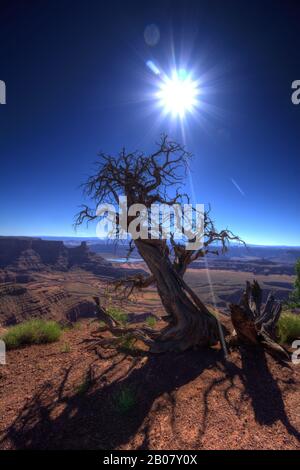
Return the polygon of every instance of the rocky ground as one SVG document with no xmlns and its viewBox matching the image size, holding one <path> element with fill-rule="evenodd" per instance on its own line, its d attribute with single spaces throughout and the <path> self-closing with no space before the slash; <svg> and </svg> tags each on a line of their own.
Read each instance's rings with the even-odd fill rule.
<svg viewBox="0 0 300 470">
<path fill-rule="evenodd" d="M 202 350 L 148 357 L 141 351 L 120 351 L 99 349 L 88 352 L 86 340 L 96 328 L 96 324 L 85 319 L 72 329 L 65 331 L 60 341 L 51 345 L 33 346 L 7 353 L 7 366 L 0 366 L 0 449 L 178 449 L 300 449 L 300 366 L 283 366 L 263 353 L 249 350 L 232 351 L 227 361 L 220 349 Z"/>
<path fill-rule="evenodd" d="M 71 253 L 61 244 L 51 245 L 53 259 L 49 262 L 50 250 L 43 251 L 45 244 L 38 241 L 29 246 L 26 239 L 20 253 L 10 265 L 6 259 L 2 258 L 2 283 L 0 287 L 0 334 L 8 324 L 34 317 L 53 318 L 62 322 L 78 320 L 73 327 L 65 330 L 59 342 L 40 346 L 31 346 L 7 353 L 7 365 L 0 365 L 0 449 L 7 449 L 218 449 L 300 449 L 300 366 L 280 364 L 262 352 L 244 349 L 232 350 L 227 360 L 221 349 L 201 350 L 155 356 L 148 355 L 138 343 L 131 349 L 88 350 L 86 341 L 97 328 L 97 323 L 92 321 L 94 305 L 93 296 L 100 293 L 101 301 L 115 305 L 118 301 L 116 292 L 107 290 L 107 281 L 101 276 L 108 268 L 112 278 L 118 278 L 122 269 L 116 263 L 108 264 L 100 256 L 95 273 L 95 261 L 84 246 Z M 186 280 L 208 305 L 214 305 L 224 312 L 229 301 L 238 300 L 247 279 L 251 280 L 254 273 L 214 270 L 192 269 L 186 273 Z M 163 313 L 155 288 L 149 288 L 121 306 L 129 312 L 128 321 L 134 324 L 144 323 L 150 315 L 158 317 L 155 328 L 162 326 L 159 318 Z M 294 277 L 280 274 L 272 275 L 256 275 L 266 294 L 273 288 L 283 299 L 290 290 Z M 131 263 L 122 267 L 129 273 L 146 267 Z M 220 314 L 227 327 L 233 329 L 227 316 Z M 35 264 L 40 267 L 42 262 L 42 269 L 33 270 Z"/>
</svg>

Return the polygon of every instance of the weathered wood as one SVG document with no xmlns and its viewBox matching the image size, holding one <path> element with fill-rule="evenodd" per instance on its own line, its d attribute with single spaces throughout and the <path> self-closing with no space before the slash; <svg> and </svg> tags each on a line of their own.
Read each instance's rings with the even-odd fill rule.
<svg viewBox="0 0 300 470">
<path fill-rule="evenodd" d="M 234 304 L 230 304 L 231 318 L 237 336 L 240 343 L 248 345 L 262 346 L 271 353 L 286 360 L 290 359 L 289 353 L 278 343 L 277 332 L 277 324 L 281 314 L 282 306 L 280 302 L 275 300 L 274 295 L 270 292 L 266 304 L 262 306 L 262 291 L 257 281 L 254 281 L 252 286 L 248 281 L 239 305 Z"/>
<path fill-rule="evenodd" d="M 222 329 L 214 316 L 185 282 L 183 277 L 188 265 L 209 253 L 225 252 L 231 240 L 239 243 L 240 239 L 227 229 L 218 231 L 208 213 L 204 211 L 203 246 L 190 251 L 183 243 L 176 242 L 172 236 L 169 244 L 165 238 L 162 223 L 158 224 L 156 236 L 145 232 L 138 238 L 132 236 L 132 241 L 147 265 L 151 274 L 148 278 L 138 277 L 125 281 L 126 291 L 130 295 L 134 287 L 142 288 L 154 282 L 166 313 L 166 326 L 160 333 L 148 331 L 144 328 L 137 331 L 137 336 L 143 335 L 152 352 L 183 350 L 193 347 L 215 345 L 222 336 Z M 126 196 L 128 208 L 136 204 L 142 204 L 149 212 L 154 204 L 162 204 L 171 208 L 189 202 L 188 196 L 181 191 L 188 165 L 190 155 L 182 145 L 172 141 L 164 134 L 154 152 L 149 155 L 140 152 L 126 153 L 124 148 L 117 156 L 101 153 L 95 174 L 88 178 L 85 187 L 85 194 L 91 199 L 92 207 L 84 205 L 77 217 L 77 226 L 84 221 L 95 221 L 98 217 L 97 206 L 102 203 L 119 204 L 119 196 Z M 124 328 L 109 320 L 105 311 L 99 307 L 99 314 L 113 335 L 126 334 Z M 135 217 L 127 211 L 127 222 L 129 228 Z M 117 229 L 124 230 L 117 217 Z M 156 334 L 155 343 L 153 339 Z"/>
<path fill-rule="evenodd" d="M 231 317 L 232 323 L 235 329 L 235 332 L 237 336 L 239 341 L 246 344 L 258 344 L 257 337 L 257 331 L 253 319 L 249 315 L 248 311 L 239 305 L 230 305 L 231 313 Z"/>
<path fill-rule="evenodd" d="M 168 315 L 169 323 L 162 331 L 155 344 L 151 349 L 154 352 L 159 352 L 167 350 L 185 350 L 192 347 L 199 346 L 207 346 L 216 344 L 219 340 L 219 332 L 216 318 L 211 314 L 207 308 L 189 287 L 171 263 L 169 256 L 165 253 L 164 246 L 152 240 L 136 240 L 135 243 L 140 254 L 145 261 L 152 274 L 155 278 L 158 292 L 165 310 Z"/>
</svg>

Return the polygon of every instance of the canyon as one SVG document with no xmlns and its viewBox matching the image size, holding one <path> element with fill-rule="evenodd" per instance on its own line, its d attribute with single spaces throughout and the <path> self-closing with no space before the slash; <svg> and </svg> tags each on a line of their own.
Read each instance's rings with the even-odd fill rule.
<svg viewBox="0 0 300 470">
<path fill-rule="evenodd" d="M 62 241 L 48 240 L 43 240 L 39 238 L 17 237 L 0 237 L 0 327 L 8 326 L 30 318 L 37 318 L 41 317 L 63 321 L 75 321 L 79 318 L 88 316 L 93 317 L 95 309 L 94 296 L 99 294 L 99 289 L 106 283 L 124 276 L 124 269 L 115 266 L 98 254 L 91 251 L 85 241 L 74 247 L 67 247 Z M 142 270 L 132 269 L 126 269 L 125 274 L 132 274 Z"/>
</svg>

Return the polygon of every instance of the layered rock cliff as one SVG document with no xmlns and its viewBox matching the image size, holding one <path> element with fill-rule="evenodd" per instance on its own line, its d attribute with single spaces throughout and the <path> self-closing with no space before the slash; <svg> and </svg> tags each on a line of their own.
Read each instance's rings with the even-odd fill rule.
<svg viewBox="0 0 300 470">
<path fill-rule="evenodd" d="M 70 269 L 74 266 L 79 267 L 94 269 L 95 265 L 108 267 L 113 266 L 102 257 L 89 251 L 86 242 L 82 242 L 78 247 L 70 248 L 66 247 L 62 241 L 52 241 L 35 238 L 0 237 L 0 269 L 24 271 L 57 270 L 61 270 L 66 271 Z"/>
<path fill-rule="evenodd" d="M 69 248 L 61 241 L 50 241 L 37 238 L 15 237 L 0 237 L 0 327 L 22 321 L 29 318 L 39 317 L 54 318 L 61 321 L 65 320 L 74 321 L 81 316 L 93 316 L 95 308 L 93 296 L 99 294 L 99 283 L 133 274 L 141 270 L 116 268 L 109 262 L 99 255 L 90 251 L 86 243 L 82 242 L 79 246 Z"/>
</svg>

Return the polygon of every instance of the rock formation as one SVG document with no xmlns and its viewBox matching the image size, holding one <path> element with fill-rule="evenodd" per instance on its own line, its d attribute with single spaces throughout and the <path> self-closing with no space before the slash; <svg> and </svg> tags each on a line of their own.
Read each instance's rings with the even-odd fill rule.
<svg viewBox="0 0 300 470">
<path fill-rule="evenodd" d="M 0 237 L 0 325 L 4 326 L 16 323 L 29 318 L 43 317 L 56 319 L 60 321 L 74 321 L 81 316 L 94 316 L 95 306 L 92 296 L 99 293 L 97 286 L 101 281 L 116 279 L 124 276 L 124 270 L 115 267 L 98 254 L 91 252 L 85 241 L 75 247 L 66 247 L 62 241 L 43 240 L 39 238 L 15 237 Z M 126 275 L 130 275 L 138 271 L 133 269 L 126 269 Z"/>
</svg>

